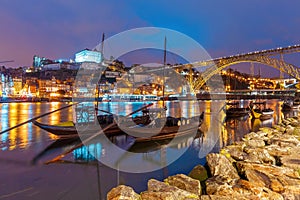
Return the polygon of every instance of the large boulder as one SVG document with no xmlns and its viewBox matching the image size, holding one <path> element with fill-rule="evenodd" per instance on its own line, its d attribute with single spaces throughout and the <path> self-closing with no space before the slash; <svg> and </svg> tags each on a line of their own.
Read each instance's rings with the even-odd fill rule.
<svg viewBox="0 0 300 200">
<path fill-rule="evenodd" d="M 284 188 L 280 181 L 274 176 L 260 172 L 256 170 L 249 169 L 245 171 L 245 174 L 247 178 L 249 181 L 250 182 L 260 186 L 261 187 L 267 187 L 271 189 L 276 192 L 283 192 L 284 190 Z"/>
<path fill-rule="evenodd" d="M 194 167 L 188 175 L 190 177 L 197 180 L 201 181 L 201 182 L 206 180 L 208 177 L 207 171 L 205 167 L 201 165 L 198 165 Z"/>
<path fill-rule="evenodd" d="M 183 190 L 185 190 L 189 192 L 193 193 L 199 196 L 200 196 L 202 192 L 200 181 L 187 176 L 183 174 L 176 174 L 178 175 L 171 176 L 165 179 L 164 182 L 172 186 L 174 186 Z"/>
<path fill-rule="evenodd" d="M 243 173 L 247 170 L 249 169 L 256 170 L 262 173 L 277 176 L 287 176 L 290 178 L 297 179 L 295 180 L 300 180 L 300 177 L 298 173 L 293 169 L 292 169 L 285 167 L 281 167 L 272 165 L 264 164 L 250 163 L 239 161 L 241 162 L 237 162 L 237 167 L 240 172 Z"/>
<path fill-rule="evenodd" d="M 300 185 L 296 185 L 292 186 L 287 186 L 286 185 L 285 190 L 282 194 L 282 196 L 285 198 L 283 199 L 294 200 L 299 200 L 300 198 Z"/>
<path fill-rule="evenodd" d="M 141 199 L 144 200 L 175 200 L 177 199 L 172 192 L 156 192 L 146 191 L 141 193 Z"/>
<path fill-rule="evenodd" d="M 245 160 L 248 156 L 248 154 L 243 151 L 244 147 L 245 147 L 245 143 L 241 144 L 238 144 L 227 146 L 220 151 L 220 153 L 224 155 L 228 158 L 229 156 L 235 160 L 236 161 L 241 161 Z"/>
<path fill-rule="evenodd" d="M 140 195 L 137 194 L 131 187 L 123 185 L 119 185 L 111 190 L 107 195 L 107 200 L 140 200 Z"/>
<path fill-rule="evenodd" d="M 280 163 L 284 166 L 294 169 L 299 172 L 300 172 L 300 156 L 299 158 L 300 147 L 297 147 L 290 150 L 290 153 L 291 151 L 290 155 L 284 155 L 280 157 Z"/>
<path fill-rule="evenodd" d="M 214 195 L 202 195 L 200 199 L 201 200 L 231 200 L 235 199 L 242 200 L 250 200 L 246 197 L 240 196 L 236 196 L 234 197 L 230 196 Z M 259 200 L 258 198 L 257 200 Z"/>
<path fill-rule="evenodd" d="M 195 194 L 181 189 L 174 186 L 171 186 L 165 183 L 154 179 L 150 179 L 148 182 L 148 191 L 151 192 L 169 192 L 173 194 L 176 198 L 176 200 L 194 199 L 198 199 L 199 198 L 198 195 Z"/>
<path fill-rule="evenodd" d="M 244 175 L 249 181 L 250 182 L 257 185 L 261 187 L 265 187 L 271 189 L 272 191 L 281 193 L 285 192 L 285 187 L 288 186 L 293 186 L 300 185 L 300 178 L 298 172 L 293 169 L 285 167 L 282 167 L 271 165 L 253 163 L 241 162 L 237 162 L 237 166 L 241 174 L 245 174 Z"/>
<path fill-rule="evenodd" d="M 251 140 L 246 140 L 245 142 L 248 147 L 256 148 L 260 147 L 264 147 L 265 145 L 265 141 L 262 139 L 249 139 Z"/>
<path fill-rule="evenodd" d="M 284 133 L 286 129 L 284 124 L 276 124 L 278 125 L 273 125 L 274 130 L 275 129 L 280 133 Z"/>
<path fill-rule="evenodd" d="M 267 188 L 258 186 L 258 184 L 254 183 L 244 180 L 241 179 L 237 181 L 235 186 L 233 187 L 235 191 L 244 196 L 247 196 L 249 200 L 250 199 L 260 199 L 279 200 L 283 200 L 283 199 L 282 195 Z M 249 196 L 249 191 L 252 194 L 250 195 Z"/>
<path fill-rule="evenodd" d="M 279 135 L 275 135 L 274 137 L 270 138 L 268 142 L 269 144 L 273 144 L 277 145 L 281 147 L 293 147 L 300 146 L 300 142 L 295 136 L 287 134 L 283 134 Z"/>
<path fill-rule="evenodd" d="M 265 147 L 265 151 L 266 149 L 270 155 L 274 157 L 278 157 L 286 155 L 290 155 L 291 153 L 291 149 L 293 148 L 289 147 L 282 147 L 278 145 L 272 144 L 274 145 L 269 145 Z"/>
<path fill-rule="evenodd" d="M 238 179 L 240 178 L 236 170 L 228 159 L 224 155 L 213 153 L 211 153 L 206 156 L 207 163 L 209 167 L 210 171 L 213 177 L 214 176 L 221 175 L 227 177 L 231 179 Z"/>
<path fill-rule="evenodd" d="M 275 164 L 276 162 L 275 158 L 270 155 L 268 151 L 263 148 L 252 148 L 246 147 L 245 149 L 244 147 L 244 152 L 247 153 L 247 157 L 245 157 L 244 161 L 250 162 L 263 163 Z"/>
<path fill-rule="evenodd" d="M 280 194 L 269 189 L 261 185 L 244 180 L 241 179 L 232 181 L 226 180 L 226 178 L 218 176 L 214 176 L 216 177 L 209 178 L 206 182 L 206 190 L 209 197 L 214 196 L 217 200 L 219 196 L 221 200 L 223 196 L 224 197 L 229 197 L 233 199 L 258 199 L 256 200 L 264 199 L 283 200 L 283 198 Z"/>
<path fill-rule="evenodd" d="M 228 178 L 224 176 L 222 176 L 216 175 L 218 176 L 214 176 L 206 180 L 205 184 L 206 186 L 206 194 L 211 195 L 219 195 L 228 196 L 232 195 L 234 191 L 233 192 L 232 186 L 235 185 L 236 180 L 234 179 Z"/>
</svg>

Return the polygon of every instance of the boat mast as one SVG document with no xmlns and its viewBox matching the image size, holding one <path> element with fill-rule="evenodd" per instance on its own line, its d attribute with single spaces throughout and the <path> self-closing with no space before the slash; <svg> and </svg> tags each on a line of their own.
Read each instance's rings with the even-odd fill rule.
<svg viewBox="0 0 300 200">
<path fill-rule="evenodd" d="M 102 36 L 101 47 L 101 53 L 102 59 L 100 60 L 104 61 L 104 41 L 105 35 L 103 32 Z"/>
<path fill-rule="evenodd" d="M 98 90 L 97 93 L 96 108 L 96 115 L 98 115 L 98 107 L 99 103 L 100 91 L 100 85 L 101 75 L 100 75 L 97 86 Z M 101 47 L 101 64 L 103 64 L 104 58 L 103 54 L 104 52 L 104 41 L 105 35 L 103 32 L 102 36 Z"/>
<path fill-rule="evenodd" d="M 166 44 L 167 40 L 165 35 L 164 44 L 164 54 L 163 69 L 164 67 L 163 72 L 163 89 L 162 93 L 163 99 L 163 107 L 165 107 L 165 73 L 166 59 Z"/>
</svg>

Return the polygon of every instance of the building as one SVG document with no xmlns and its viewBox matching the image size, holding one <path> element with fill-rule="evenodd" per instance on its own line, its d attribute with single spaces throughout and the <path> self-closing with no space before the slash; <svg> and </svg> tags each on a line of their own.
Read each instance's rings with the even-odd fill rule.
<svg viewBox="0 0 300 200">
<path fill-rule="evenodd" d="M 79 63 L 86 62 L 90 62 L 101 63 L 102 59 L 102 55 L 101 52 L 95 51 L 93 51 L 89 49 L 85 49 L 75 54 L 75 62 Z"/>
</svg>

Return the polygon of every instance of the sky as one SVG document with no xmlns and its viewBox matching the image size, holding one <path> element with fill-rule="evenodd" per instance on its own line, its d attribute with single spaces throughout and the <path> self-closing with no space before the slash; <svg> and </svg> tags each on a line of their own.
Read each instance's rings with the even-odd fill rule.
<svg viewBox="0 0 300 200">
<path fill-rule="evenodd" d="M 141 0 L 125 0 L 121 1 L 113 0 L 108 1 L 100 0 L 28 0 L 24 1 L 14 0 L 0 0 L 0 61 L 14 60 L 14 63 L 4 63 L 7 67 L 31 66 L 34 54 L 51 59 L 58 59 L 62 58 L 73 59 L 75 53 L 85 48 L 93 48 L 100 42 L 102 33 L 109 37 L 132 28 L 147 27 L 159 27 L 171 29 L 187 35 L 202 45 L 212 58 L 217 57 L 290 45 L 299 44 L 300 34 L 300 1 L 296 0 L 283 1 L 279 0 L 253 0 L 249 1 L 231 0 L 209 0 L 205 1 L 193 0 L 186 1 L 180 0 L 145 1 Z M 270 68 L 266 68 L 265 73 L 271 72 L 277 74 Z M 297 62 L 297 57 L 294 56 L 293 61 Z"/>
</svg>

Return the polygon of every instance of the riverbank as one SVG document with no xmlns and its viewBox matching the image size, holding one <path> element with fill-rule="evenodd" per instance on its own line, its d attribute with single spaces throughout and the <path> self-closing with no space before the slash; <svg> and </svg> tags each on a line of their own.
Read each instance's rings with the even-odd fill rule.
<svg viewBox="0 0 300 200">
<path fill-rule="evenodd" d="M 211 153 L 206 156 L 207 163 L 205 167 L 199 165 L 194 168 L 188 175 L 180 174 L 166 178 L 162 182 L 151 178 L 148 182 L 148 190 L 138 194 L 130 187 L 122 185 L 112 189 L 107 195 L 107 200 L 128 199 L 136 200 L 141 199 L 146 200 L 168 199 L 172 200 L 191 199 L 258 199 L 279 199 L 300 199 L 300 159 L 299 155 L 300 149 L 300 117 L 296 117 L 286 119 L 271 128 L 266 127 L 262 128 L 257 132 L 252 132 L 245 135 L 242 140 L 231 145 L 225 147 L 218 153 Z"/>
</svg>

